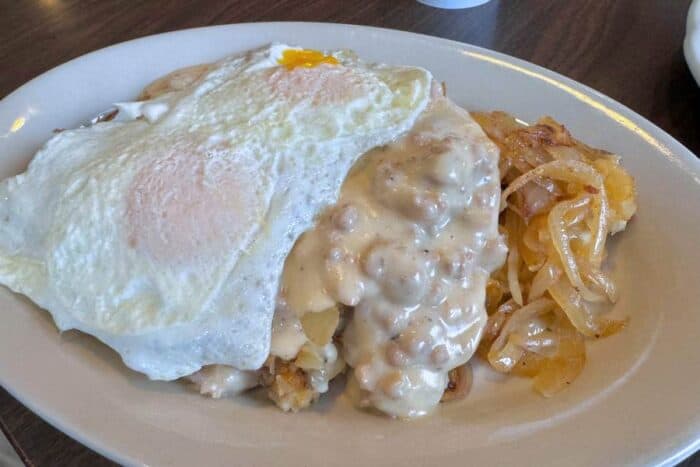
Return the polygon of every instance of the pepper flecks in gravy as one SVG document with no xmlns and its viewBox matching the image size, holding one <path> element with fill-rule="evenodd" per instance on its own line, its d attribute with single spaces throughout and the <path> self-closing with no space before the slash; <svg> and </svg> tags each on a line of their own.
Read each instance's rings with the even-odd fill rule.
<svg viewBox="0 0 700 467">
<path fill-rule="evenodd" d="M 444 97 L 436 97 L 411 131 L 392 144 L 370 151 L 357 163 L 344 182 L 338 202 L 321 216 L 314 228 L 301 236 L 286 261 L 277 313 L 273 326 L 271 354 L 289 360 L 310 343 L 301 322 L 308 313 L 320 313 L 339 304 L 348 310 L 342 338 L 322 346 L 323 363 L 311 373 L 311 383 L 319 393 L 327 390 L 327 380 L 336 375 L 340 358 L 352 368 L 349 383 L 358 403 L 401 417 L 414 417 L 427 413 L 438 404 L 448 381 L 448 371 L 469 361 L 476 349 L 487 319 L 484 307 L 486 282 L 491 272 L 503 263 L 506 250 L 498 231 L 498 209 L 500 194 L 498 150 L 466 112 Z"/>
</svg>

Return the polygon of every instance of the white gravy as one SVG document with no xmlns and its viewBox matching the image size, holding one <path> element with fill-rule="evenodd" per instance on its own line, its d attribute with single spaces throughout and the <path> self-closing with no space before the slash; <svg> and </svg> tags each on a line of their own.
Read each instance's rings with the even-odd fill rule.
<svg viewBox="0 0 700 467">
<path fill-rule="evenodd" d="M 437 405 L 448 382 L 448 371 L 470 360 L 477 346 L 487 319 L 484 307 L 486 282 L 491 272 L 503 263 L 506 251 L 497 227 L 500 190 L 498 167 L 498 150 L 468 114 L 445 97 L 436 97 L 409 134 L 390 145 L 370 151 L 355 166 L 344 182 L 339 201 L 319 218 L 315 227 L 300 237 L 285 263 L 279 307 L 273 326 L 271 354 L 290 360 L 306 341 L 299 319 L 304 313 L 321 311 L 339 303 L 355 308 L 343 335 L 341 355 L 353 369 L 349 378 L 361 405 L 370 405 L 397 417 L 413 417 L 425 414 Z"/>
</svg>

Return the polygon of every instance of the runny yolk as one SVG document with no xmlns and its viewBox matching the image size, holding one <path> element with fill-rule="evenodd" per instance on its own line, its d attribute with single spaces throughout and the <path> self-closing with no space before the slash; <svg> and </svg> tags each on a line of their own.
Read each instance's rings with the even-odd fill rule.
<svg viewBox="0 0 700 467">
<path fill-rule="evenodd" d="M 339 64 L 338 60 L 332 56 L 324 55 L 321 51 L 306 49 L 287 49 L 282 53 L 282 57 L 277 62 L 289 70 L 297 67 L 312 68 L 322 64 L 328 64 L 335 65 Z"/>
</svg>

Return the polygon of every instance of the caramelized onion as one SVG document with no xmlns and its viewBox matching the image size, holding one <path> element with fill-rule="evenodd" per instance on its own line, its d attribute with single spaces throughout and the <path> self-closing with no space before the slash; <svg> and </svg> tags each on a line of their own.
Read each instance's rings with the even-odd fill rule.
<svg viewBox="0 0 700 467">
<path fill-rule="evenodd" d="M 593 314 L 588 305 L 583 298 L 571 284 L 564 278 L 562 278 L 549 287 L 548 291 L 550 295 L 562 309 L 573 325 L 578 331 L 587 336 L 594 337 L 599 334 L 599 329 Z"/>
<path fill-rule="evenodd" d="M 623 230 L 636 211 L 636 192 L 633 178 L 621 167 L 619 157 L 588 146 L 574 139 L 565 127 L 547 116 L 533 125 L 528 125 L 503 112 L 473 114 L 476 120 L 501 151 L 499 166 L 503 187 L 500 222 L 502 233 L 508 237 L 509 255 L 505 266 L 493 274 L 487 290 L 489 319 L 478 352 L 495 370 L 533 378 L 534 389 L 548 397 L 568 386 L 581 372 L 585 363 L 585 337 L 598 338 L 618 332 L 627 322 L 605 318 L 603 305 L 617 301 L 618 291 L 610 277 L 602 271 L 607 236 Z"/>
<path fill-rule="evenodd" d="M 488 353 L 488 360 L 494 369 L 503 372 L 509 372 L 522 356 L 524 350 L 510 341 L 510 334 L 527 326 L 528 322 L 535 317 L 551 310 L 556 305 L 552 300 L 545 298 L 540 298 L 513 312 L 512 316 L 506 322 L 497 338 L 493 343 Z"/>
<path fill-rule="evenodd" d="M 520 256 L 518 250 L 517 244 L 513 244 L 510 248 L 507 260 L 508 272 L 507 274 L 508 278 L 508 285 L 513 299 L 518 305 L 523 306 L 523 297 L 518 278 L 518 270 L 520 266 Z"/>
<path fill-rule="evenodd" d="M 548 221 L 551 239 L 555 248 L 559 255 L 564 271 L 571 282 L 585 299 L 592 301 L 600 301 L 603 297 L 589 289 L 584 283 L 579 271 L 578 264 L 570 245 L 571 238 L 567 230 L 566 223 L 564 216 L 570 210 L 577 208 L 590 202 L 590 197 L 586 194 L 569 201 L 563 201 L 554 206 L 550 212 L 548 217 Z"/>
<path fill-rule="evenodd" d="M 558 266 L 549 261 L 540 269 L 539 269 L 533 278 L 531 284 L 528 296 L 528 301 L 532 301 L 541 297 L 542 297 L 549 287 L 555 283 L 561 277 L 562 271 Z"/>
<path fill-rule="evenodd" d="M 549 177 L 553 179 L 568 182 L 576 183 L 586 186 L 590 186 L 598 190 L 604 190 L 602 177 L 594 168 L 583 162 L 571 160 L 557 160 L 539 166 L 525 173 L 509 184 L 507 188 L 503 191 L 501 201 L 501 211 L 505 206 L 505 202 L 510 195 L 532 181 L 537 177 Z"/>
</svg>

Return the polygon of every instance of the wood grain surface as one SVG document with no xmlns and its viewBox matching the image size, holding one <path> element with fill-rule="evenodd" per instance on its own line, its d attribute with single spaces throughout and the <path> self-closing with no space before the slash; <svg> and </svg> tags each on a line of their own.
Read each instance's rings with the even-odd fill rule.
<svg viewBox="0 0 700 467">
<path fill-rule="evenodd" d="M 0 0 L 0 97 L 4 97 L 26 81 L 68 60 L 100 48 L 137 37 L 179 29 L 229 23 L 259 21 L 317 21 L 362 24 L 417 32 L 466 42 L 510 54 L 556 71 L 592 87 L 629 107 L 664 129 L 696 154 L 700 154 L 700 90 L 691 75 L 683 58 L 682 45 L 689 0 L 495 0 L 474 9 L 450 11 L 427 7 L 412 0 L 157 0 L 149 1 L 113 0 Z M 0 425 L 26 464 L 37 465 L 99 466 L 112 464 L 54 429 L 30 412 L 0 388 Z M 700 467 L 700 457 L 696 455 L 681 465 Z"/>
</svg>

